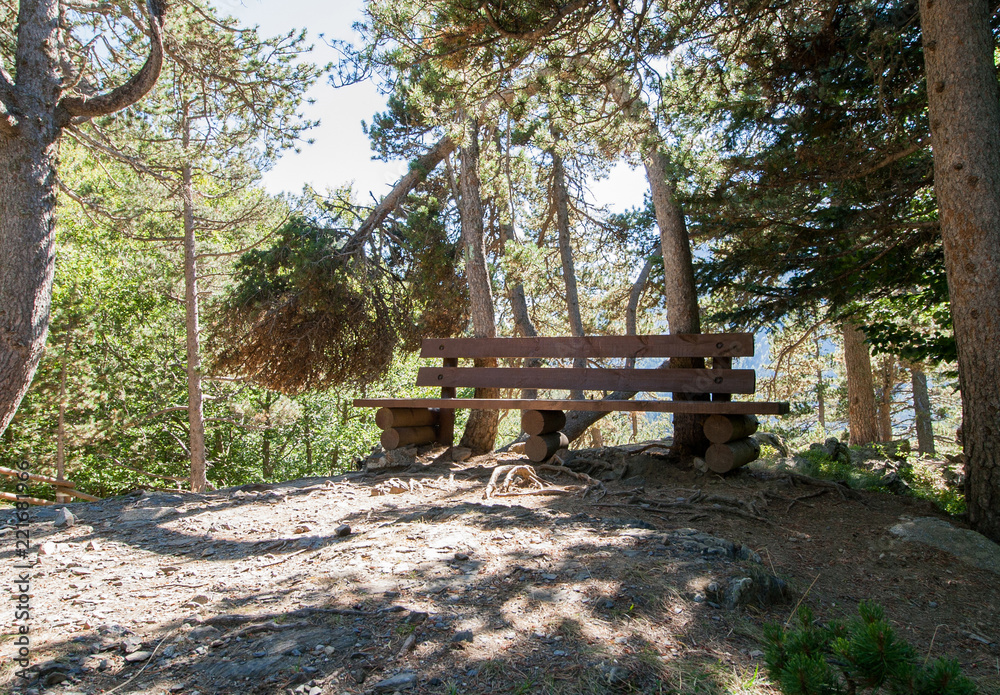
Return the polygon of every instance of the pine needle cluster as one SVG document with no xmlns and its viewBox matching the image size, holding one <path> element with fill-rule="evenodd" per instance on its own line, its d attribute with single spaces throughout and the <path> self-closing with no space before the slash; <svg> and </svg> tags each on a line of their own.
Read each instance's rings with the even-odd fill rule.
<svg viewBox="0 0 1000 695">
<path fill-rule="evenodd" d="M 913 647 L 898 637 L 886 619 L 882 608 L 873 602 L 860 602 L 858 617 L 846 622 L 833 621 L 825 626 L 818 625 L 809 609 L 804 607 L 799 610 L 796 623 L 790 630 L 779 624 L 768 625 L 765 629 L 765 661 L 771 677 L 785 695 L 852 695 L 866 693 L 890 693 L 894 695 L 974 695 L 977 691 L 975 684 L 961 674 L 958 662 L 942 658 L 929 663 L 921 663 Z"/>
</svg>

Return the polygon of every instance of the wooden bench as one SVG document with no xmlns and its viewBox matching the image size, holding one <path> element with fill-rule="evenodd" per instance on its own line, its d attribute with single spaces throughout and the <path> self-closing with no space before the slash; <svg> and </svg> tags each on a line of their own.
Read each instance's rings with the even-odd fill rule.
<svg viewBox="0 0 1000 695">
<path fill-rule="evenodd" d="M 379 399 L 355 399 L 355 407 L 377 407 L 376 422 L 383 431 L 380 442 L 386 450 L 436 442 L 450 447 L 454 441 L 454 409 L 522 410 L 522 430 L 529 435 L 524 452 L 533 461 L 544 461 L 569 442 L 560 430 L 566 425 L 565 411 L 605 411 L 693 413 L 707 416 L 703 427 L 711 444 L 705 458 L 712 471 L 725 472 L 759 457 L 759 444 L 750 436 L 758 429 L 756 414 L 788 414 L 789 403 L 775 402 L 732 401 L 731 394 L 754 394 L 756 376 L 754 370 L 732 368 L 733 357 L 754 356 L 753 334 L 687 334 L 642 336 L 424 339 L 420 357 L 442 359 L 442 367 L 420 367 L 416 385 L 441 387 L 441 398 Z M 711 358 L 710 369 L 662 368 L 458 367 L 458 359 L 625 359 Z M 584 400 L 524 398 L 456 398 L 458 387 L 517 389 L 542 389 L 707 394 L 712 400 Z"/>
</svg>

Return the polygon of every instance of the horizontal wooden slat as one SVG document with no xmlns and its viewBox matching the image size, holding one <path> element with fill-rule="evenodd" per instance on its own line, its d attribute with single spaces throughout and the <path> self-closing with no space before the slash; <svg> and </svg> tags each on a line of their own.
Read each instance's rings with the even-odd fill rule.
<svg viewBox="0 0 1000 695">
<path fill-rule="evenodd" d="M 496 399 L 464 399 L 417 398 L 413 399 L 357 399 L 352 402 L 355 407 L 438 407 L 444 409 L 517 410 L 550 410 L 616 412 L 665 412 L 715 414 L 751 414 L 781 415 L 789 413 L 789 404 L 785 402 L 767 402 L 745 401 L 726 402 L 712 401 L 686 401 L 578 400 Z"/>
<path fill-rule="evenodd" d="M 750 370 L 698 369 L 607 369 L 585 368 L 459 368 L 426 367 L 418 369 L 417 386 L 497 388 L 578 389 L 584 390 L 707 393 L 753 393 L 755 389 L 755 372 Z"/>
<path fill-rule="evenodd" d="M 642 358 L 740 356 L 754 356 L 754 335 L 747 333 L 726 334 L 685 334 L 663 335 L 506 338 L 472 338 L 426 339 L 422 341 L 421 358 L 533 358 L 573 358 L 578 357 L 601 358 Z"/>
</svg>

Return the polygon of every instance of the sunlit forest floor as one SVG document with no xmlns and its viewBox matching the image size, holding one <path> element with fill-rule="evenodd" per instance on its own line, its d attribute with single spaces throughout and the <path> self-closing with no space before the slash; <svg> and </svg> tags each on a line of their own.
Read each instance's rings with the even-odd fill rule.
<svg viewBox="0 0 1000 695">
<path fill-rule="evenodd" d="M 33 543 L 42 548 L 32 586 L 32 658 L 40 679 L 23 688 L 6 660 L 0 683 L 15 692 L 238 693 L 777 693 L 763 670 L 762 625 L 787 620 L 801 601 L 822 620 L 852 616 L 863 598 L 880 602 L 899 633 L 924 654 L 953 656 L 984 693 L 1000 693 L 1000 583 L 997 576 L 925 545 L 901 541 L 888 531 L 901 520 L 945 515 L 924 499 L 856 490 L 758 464 L 724 478 L 699 472 L 656 446 L 576 451 L 567 465 L 588 475 L 612 471 L 603 487 L 554 469 L 535 469 L 547 487 L 510 485 L 484 496 L 495 466 L 527 462 L 513 453 L 452 462 L 439 450 L 428 451 L 410 465 L 272 485 L 250 485 L 206 494 L 142 492 L 72 507 L 76 525 L 57 529 L 52 508 L 33 511 Z M 13 565 L 11 542 L 1 561 Z"/>
</svg>

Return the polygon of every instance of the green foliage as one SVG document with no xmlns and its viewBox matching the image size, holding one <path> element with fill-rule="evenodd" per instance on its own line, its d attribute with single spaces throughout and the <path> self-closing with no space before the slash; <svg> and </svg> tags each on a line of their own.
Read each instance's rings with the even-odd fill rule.
<svg viewBox="0 0 1000 695">
<path fill-rule="evenodd" d="M 765 662 L 771 677 L 785 695 L 842 695 L 871 692 L 875 693 L 887 691 L 897 695 L 974 695 L 977 687 L 961 674 L 957 662 L 941 658 L 928 665 L 920 663 L 913 648 L 897 636 L 889 624 L 881 607 L 871 602 L 860 602 L 858 617 L 845 623 L 833 622 L 823 627 L 815 622 L 811 611 L 806 606 L 799 609 L 794 627 L 789 630 L 777 623 L 765 627 Z"/>
<path fill-rule="evenodd" d="M 883 485 L 884 473 L 877 473 L 859 464 L 855 464 L 847 460 L 832 460 L 825 451 L 817 449 L 808 449 L 797 452 L 794 456 L 802 462 L 797 468 L 799 472 L 817 478 L 845 482 L 850 488 L 884 492 L 891 492 Z M 959 487 L 946 485 L 939 477 L 932 475 L 931 471 L 936 470 L 919 459 L 915 459 L 898 467 L 898 476 L 910 487 L 907 494 L 932 502 L 945 512 L 955 515 L 963 514 L 966 509 L 964 493 Z M 879 445 L 873 445 L 877 450 Z M 883 458 L 890 457 L 883 454 Z"/>
</svg>

